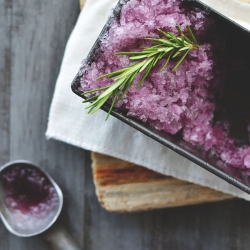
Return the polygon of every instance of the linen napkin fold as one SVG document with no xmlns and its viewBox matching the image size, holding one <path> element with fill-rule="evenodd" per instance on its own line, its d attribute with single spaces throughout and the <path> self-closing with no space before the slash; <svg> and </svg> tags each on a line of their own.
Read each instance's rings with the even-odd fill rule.
<svg viewBox="0 0 250 250">
<path fill-rule="evenodd" d="M 141 165 L 161 173 L 218 190 L 239 197 L 250 200 L 250 196 L 200 167 L 158 143 L 113 117 L 104 122 L 106 114 L 100 110 L 93 115 L 88 115 L 85 109 L 81 98 L 71 92 L 70 85 L 78 70 L 82 61 L 87 55 L 99 34 L 109 15 L 112 7 L 116 6 L 117 0 L 87 0 L 84 8 L 81 13 L 67 44 L 59 75 L 57 81 L 49 115 L 49 120 L 46 134 L 47 138 L 53 138 L 86 149 L 116 157 L 125 160 Z M 250 30 L 250 6 L 245 3 L 241 3 L 235 0 L 203 0 L 203 2 L 244 26 Z"/>
</svg>

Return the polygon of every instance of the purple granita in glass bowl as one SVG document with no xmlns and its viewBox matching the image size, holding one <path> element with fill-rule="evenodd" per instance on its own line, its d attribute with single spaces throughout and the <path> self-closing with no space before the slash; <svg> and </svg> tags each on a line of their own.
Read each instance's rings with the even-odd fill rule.
<svg viewBox="0 0 250 250">
<path fill-rule="evenodd" d="M 140 79 L 140 75 L 137 76 L 133 85 L 115 107 L 124 112 L 126 117 L 130 117 L 139 120 L 157 130 L 166 132 L 174 138 L 181 138 L 194 148 L 201 149 L 209 154 L 209 157 L 216 159 L 221 163 L 245 170 L 250 169 L 250 145 L 249 141 L 250 133 L 250 86 L 249 82 L 250 76 L 250 65 L 247 55 L 250 39 L 249 34 L 246 40 L 246 32 L 233 25 L 228 19 L 224 19 L 216 13 L 207 13 L 207 9 L 198 8 L 192 3 L 197 1 L 163 0 L 130 0 L 124 2 L 117 18 L 111 19 L 107 32 L 99 37 L 99 47 L 95 50 L 95 54 L 83 61 L 82 66 L 78 74 L 79 82 L 78 89 L 74 91 L 78 94 L 89 90 L 103 87 L 112 83 L 112 79 L 106 78 L 97 81 L 96 78 L 104 74 L 112 72 L 130 65 L 129 56 L 116 56 L 114 52 L 123 51 L 138 51 L 142 45 L 151 45 L 145 38 L 150 37 L 159 37 L 158 29 L 177 35 L 176 25 L 180 26 L 183 31 L 190 25 L 200 45 L 199 50 L 192 50 L 175 72 L 170 72 L 176 62 L 172 60 L 162 72 L 159 72 L 166 60 L 162 59 L 151 71 L 149 75 L 139 89 L 134 88 Z M 185 153 L 181 153 L 194 161 L 200 163 L 197 159 Z M 200 165 L 206 166 L 204 160 Z M 176 148 L 169 143 L 167 145 Z"/>
<path fill-rule="evenodd" d="M 33 216 L 41 217 L 50 210 L 58 204 L 58 196 L 55 189 L 52 184 L 44 174 L 36 168 L 30 167 L 19 166 L 17 165 L 2 171 L 0 177 L 2 180 L 5 197 L 5 202 L 7 206 L 11 209 L 19 210 L 25 214 L 30 214 Z"/>
<path fill-rule="evenodd" d="M 60 204 L 58 194 L 53 185 L 46 175 L 37 168 L 34 167 L 27 164 L 16 164 L 2 170 L 0 174 L 4 204 L 7 209 L 5 209 L 5 215 L 14 228 L 18 230 L 26 230 L 27 232 L 33 228 L 40 228 L 42 229 L 53 220 Z"/>
</svg>

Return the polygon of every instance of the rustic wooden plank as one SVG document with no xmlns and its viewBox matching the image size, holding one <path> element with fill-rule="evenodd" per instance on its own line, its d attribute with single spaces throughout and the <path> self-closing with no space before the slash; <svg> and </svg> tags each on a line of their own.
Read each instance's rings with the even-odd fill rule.
<svg viewBox="0 0 250 250">
<path fill-rule="evenodd" d="M 10 148 L 9 143 L 9 136 L 10 132 L 9 129 L 9 125 L 10 95 L 11 71 L 11 25 L 12 5 L 12 1 L 0 0 L 0 25 L 1 23 L 0 32 L 1 41 L 0 44 L 0 141 L 1 139 L 0 146 L 0 165 L 6 163 L 9 159 L 9 153 L 10 155 L 9 148 Z"/>
<path fill-rule="evenodd" d="M 48 110 L 54 87 L 54 82 L 57 72 L 51 72 L 58 70 L 63 52 L 63 47 L 75 20 L 77 10 L 73 7 L 79 3 L 55 0 L 49 2 L 41 1 L 23 1 L 15 4 L 15 19 L 19 18 L 20 24 L 17 19 L 13 28 L 15 38 L 13 42 L 13 61 L 14 75 L 12 91 L 16 97 L 11 100 L 12 107 L 11 124 L 11 159 L 23 157 L 36 161 L 46 167 L 62 188 L 66 198 L 62 221 L 79 241 L 83 244 L 87 250 L 105 249 L 112 250 L 163 250 L 168 249 L 179 250 L 205 250 L 218 249 L 222 250 L 249 249 L 250 240 L 249 236 L 250 230 L 250 203 L 241 200 L 227 201 L 217 203 L 139 213 L 125 214 L 118 214 L 110 213 L 101 208 L 96 197 L 91 172 L 89 154 L 79 149 L 57 142 L 44 140 L 44 135 Z M 8 234 L 3 234 L 0 228 L 0 249 L 7 250 L 48 250 L 47 246 L 41 242 L 39 238 L 25 239 L 11 237 L 11 249 L 9 245 Z M 37 96 L 27 95 L 23 89 L 27 86 L 34 89 L 28 93 L 33 93 L 37 90 Z M 26 52 L 27 59 L 19 50 L 27 50 L 26 43 L 33 54 Z M 38 72 L 38 79 L 32 79 L 29 75 L 31 71 Z M 52 31 L 56 21 L 60 40 Z M 0 24 L 4 23 L 2 13 L 7 13 L 0 8 Z M 43 30 L 43 36 L 38 34 L 34 31 L 35 27 Z M 29 31 L 34 37 L 33 48 L 31 45 Z M 27 98 L 27 102 L 36 107 L 28 107 L 23 98 Z M 63 7 L 52 8 L 58 1 Z M 25 67 L 18 70 L 18 64 L 25 63 Z M 33 55 L 36 49 L 42 50 L 39 55 Z M 35 58 L 41 59 L 40 65 L 35 62 Z M 24 14 L 29 15 L 28 19 L 20 17 Z M 71 11 L 71 18 L 67 15 L 67 11 Z M 0 93 L 0 104 L 4 97 Z M 1 46 L 6 42 L 0 39 Z M 3 124 L 2 116 L 0 116 L 0 123 Z M 33 139 L 29 139 L 25 137 L 30 135 Z M 26 11 L 22 4 L 26 3 Z M 33 17 L 30 12 L 36 12 Z M 25 33 L 24 28 L 30 30 Z M 0 58 L 0 65 L 2 65 L 2 58 Z M 49 44 L 54 47 L 45 47 Z M 17 78 L 20 73 L 20 82 Z M 20 110 L 14 113 L 13 109 Z M 45 96 L 43 100 L 39 95 Z M 40 44 L 37 38 L 41 38 Z M 5 147 L 0 145 L 1 150 Z M 22 121 L 29 118 L 27 122 Z M 21 42 L 22 38 L 26 42 Z"/>
<path fill-rule="evenodd" d="M 12 4 L 12 0 L 0 0 L 0 38 L 1 36 L 0 45 L 0 166 L 8 161 L 9 161 L 10 154 L 9 133 L 9 127 L 10 93 L 11 69 L 11 40 Z M 0 249 L 10 249 L 10 239 L 8 231 L 5 228 L 1 222 L 0 225 Z"/>
<path fill-rule="evenodd" d="M 83 244 L 83 237 L 82 230 L 84 221 L 84 217 L 83 213 L 84 209 L 84 169 L 85 155 L 83 151 L 66 144 L 52 140 L 48 141 L 45 138 L 45 134 L 49 109 L 66 42 L 73 28 L 79 13 L 79 4 L 78 0 L 73 1 L 53 0 L 49 1 L 13 0 L 12 50 L 12 73 L 11 96 L 10 125 L 10 159 L 27 159 L 38 163 L 52 175 L 56 181 L 62 188 L 65 198 L 65 202 L 62 214 L 60 220 L 80 243 Z M 9 249 L 21 250 L 26 249 L 35 249 L 37 250 L 48 249 L 48 246 L 38 237 L 27 239 L 22 239 L 11 235 L 11 244 Z"/>
<path fill-rule="evenodd" d="M 101 154 L 96 153 L 92 153 L 92 166 L 97 197 L 102 206 L 109 211 L 116 212 L 130 212 L 162 208 L 173 207 L 218 201 L 233 198 L 233 196 L 222 193 L 209 188 L 198 185 L 160 174 L 153 171 L 134 164 Z"/>
<path fill-rule="evenodd" d="M 155 210 L 150 212 L 130 213 L 121 214 L 111 213 L 99 208 L 92 181 L 91 169 L 87 169 L 86 176 L 86 190 L 85 211 L 86 217 L 85 224 L 86 232 L 85 249 L 91 250 L 102 249 L 114 250 L 119 249 L 123 250 L 127 249 L 134 250 L 163 250 L 168 249 L 181 250 L 185 249 L 192 250 L 204 250 L 219 249 L 223 250 L 234 249 L 248 249 L 247 245 L 250 241 L 247 235 L 250 231 L 249 211 L 250 207 L 249 203 L 238 199 L 229 201 L 191 206 Z"/>
<path fill-rule="evenodd" d="M 90 189 L 92 182 L 89 180 L 89 190 L 86 200 L 86 212 L 88 212 L 88 216 L 85 227 L 88 229 L 87 233 L 85 249 L 91 250 L 102 249 L 114 250 L 119 249 L 123 250 L 127 249 L 134 250 L 163 250 L 168 249 L 181 250 L 185 249 L 190 250 L 205 250 L 218 249 L 222 250 L 235 249 L 247 250 L 250 242 L 248 235 L 250 231 L 249 212 L 250 207 L 248 203 L 241 200 L 236 200 L 200 205 L 165 209 L 148 212 L 119 214 L 113 213 L 98 209 L 98 204 L 93 189 Z M 89 179 L 91 176 L 88 172 Z"/>
</svg>

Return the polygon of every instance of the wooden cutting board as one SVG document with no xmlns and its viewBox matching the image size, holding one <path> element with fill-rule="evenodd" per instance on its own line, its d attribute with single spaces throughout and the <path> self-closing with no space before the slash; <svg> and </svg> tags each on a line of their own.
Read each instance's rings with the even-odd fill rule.
<svg viewBox="0 0 250 250">
<path fill-rule="evenodd" d="M 194 184 L 186 181 L 182 181 L 172 177 L 163 175 L 156 172 L 140 166 L 108 156 L 92 152 L 92 167 L 96 192 L 99 201 L 106 210 L 114 212 L 130 212 L 147 210 L 160 208 L 173 207 L 217 201 L 234 198 L 233 196 L 222 193 L 209 188 Z"/>
<path fill-rule="evenodd" d="M 180 206 L 225 200 L 234 198 L 233 196 L 222 193 L 209 188 L 194 184 L 186 181 L 182 181 L 172 177 L 163 175 L 143 167 L 108 156 L 92 152 L 92 167 L 96 194 L 100 203 L 106 210 L 114 212 L 130 212 Z M 80 0 L 80 8 L 82 9 L 86 0 Z M 245 2 L 249 0 L 241 0 Z"/>
</svg>

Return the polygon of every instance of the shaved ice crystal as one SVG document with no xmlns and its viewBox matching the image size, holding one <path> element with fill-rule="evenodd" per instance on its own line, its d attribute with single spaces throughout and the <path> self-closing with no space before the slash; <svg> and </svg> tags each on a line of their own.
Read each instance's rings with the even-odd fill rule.
<svg viewBox="0 0 250 250">
<path fill-rule="evenodd" d="M 142 45 L 151 45 L 143 38 L 152 37 L 160 37 L 157 28 L 177 35 L 176 25 L 180 25 L 181 29 L 186 33 L 186 26 L 190 25 L 200 45 L 199 50 L 191 50 L 186 58 L 174 72 L 170 72 L 176 62 L 172 61 L 161 73 L 160 70 L 165 62 L 166 58 L 161 59 L 157 65 L 152 69 L 149 75 L 139 89 L 134 88 L 140 79 L 139 73 L 133 85 L 127 92 L 123 99 L 117 103 L 117 107 L 127 111 L 127 115 L 141 120 L 148 123 L 155 128 L 171 134 L 181 133 L 184 140 L 196 145 L 217 155 L 225 162 L 239 168 L 250 168 L 250 147 L 245 145 L 241 146 L 236 146 L 233 139 L 229 137 L 229 133 L 225 126 L 213 122 L 214 113 L 216 106 L 215 99 L 216 95 L 220 94 L 224 84 L 223 74 L 219 74 L 219 69 L 216 65 L 215 49 L 212 42 L 204 42 L 206 33 L 213 28 L 213 21 L 199 10 L 184 8 L 181 0 L 130 0 L 123 5 L 120 15 L 119 20 L 112 22 L 108 34 L 102 38 L 101 46 L 94 62 L 88 65 L 83 62 L 81 70 L 82 74 L 80 90 L 85 91 L 102 87 L 112 83 L 112 79 L 104 78 L 98 81 L 94 80 L 101 75 L 126 67 L 131 64 L 127 55 L 117 56 L 114 52 L 123 51 L 138 51 Z"/>
</svg>

